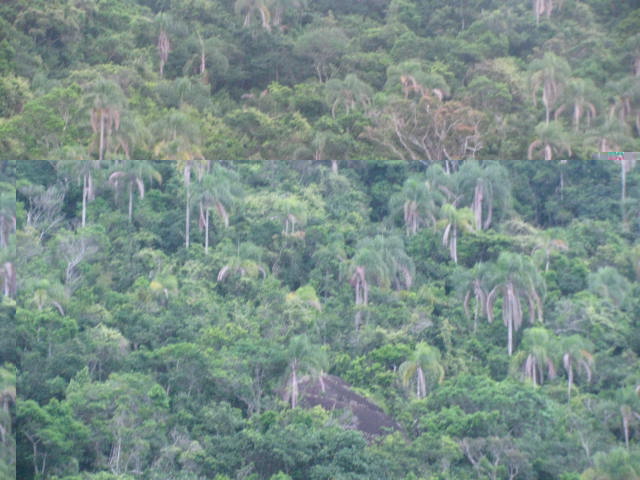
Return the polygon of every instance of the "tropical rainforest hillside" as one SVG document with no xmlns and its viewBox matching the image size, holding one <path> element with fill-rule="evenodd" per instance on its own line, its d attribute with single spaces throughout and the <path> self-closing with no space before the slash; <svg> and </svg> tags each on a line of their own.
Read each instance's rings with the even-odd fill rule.
<svg viewBox="0 0 640 480">
<path fill-rule="evenodd" d="M 354 159 L 457 160 L 464 159 L 585 159 L 600 151 L 640 151 L 640 3 L 636 0 L 81 0 L 16 0 L 0 4 L 0 158 L 5 159 Z"/>
<path fill-rule="evenodd" d="M 470 161 L 426 165 L 419 162 L 321 162 L 103 161 L 2 161 L 2 174 L 15 183 L 17 204 L 2 202 L 0 240 L 18 253 L 2 261 L 3 309 L 2 355 L 5 414 L 12 408 L 9 382 L 13 364 L 18 370 L 17 478 L 59 480 L 381 480 L 507 480 L 631 480 L 640 478 L 640 168 L 631 161 L 508 162 Z"/>
</svg>

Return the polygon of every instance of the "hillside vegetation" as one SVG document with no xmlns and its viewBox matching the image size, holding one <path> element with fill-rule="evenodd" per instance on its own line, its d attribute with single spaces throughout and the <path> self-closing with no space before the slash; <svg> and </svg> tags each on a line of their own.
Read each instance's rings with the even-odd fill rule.
<svg viewBox="0 0 640 480">
<path fill-rule="evenodd" d="M 0 208 L 0 240 L 19 255 L 2 260 L 2 324 L 3 448 L 12 448 L 5 425 L 11 402 L 11 364 L 18 368 L 17 478 L 57 480 L 269 480 L 490 479 L 633 480 L 640 476 L 640 166 L 612 161 L 526 162 L 467 161 L 425 165 L 419 162 L 318 162 L 100 161 L 2 162 L 2 174 L 16 185 L 17 204 Z"/>
<path fill-rule="evenodd" d="M 640 10 L 637 0 L 53 0 L 16 0 L 0 4 L 0 158 L 5 159 L 338 159 L 396 159 L 437 161 L 466 159 L 588 159 L 597 151 L 640 151 Z"/>
</svg>

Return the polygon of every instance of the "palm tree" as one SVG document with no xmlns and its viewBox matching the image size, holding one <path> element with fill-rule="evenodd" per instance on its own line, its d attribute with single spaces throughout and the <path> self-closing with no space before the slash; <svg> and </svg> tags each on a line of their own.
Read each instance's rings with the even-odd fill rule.
<svg viewBox="0 0 640 480">
<path fill-rule="evenodd" d="M 475 229 L 480 230 L 486 230 L 491 225 L 495 205 L 506 207 L 510 204 L 511 191 L 508 173 L 505 167 L 498 162 L 486 162 L 482 165 L 476 161 L 467 160 L 460 168 L 457 174 L 461 179 L 462 188 L 468 192 L 473 191 L 471 206 L 475 221 Z"/>
<path fill-rule="evenodd" d="M 424 342 L 417 343 L 417 345 L 410 359 L 401 364 L 398 371 L 404 387 L 407 388 L 415 377 L 416 394 L 418 398 L 422 398 L 426 397 L 428 391 L 432 389 L 433 385 L 442 383 L 445 375 L 444 369 L 441 363 L 441 356 L 440 351 Z"/>
<path fill-rule="evenodd" d="M 362 312 L 361 307 L 367 307 L 370 287 L 373 284 L 386 288 L 393 284 L 396 289 L 405 288 L 410 288 L 413 280 L 414 266 L 412 261 L 405 252 L 402 240 L 398 237 L 393 236 L 385 238 L 381 234 L 373 238 L 366 238 L 358 242 L 355 255 L 349 263 L 349 282 L 354 287 L 356 311 L 355 320 L 355 330 L 359 329 L 362 323 Z"/>
<path fill-rule="evenodd" d="M 195 53 L 188 59 L 183 68 L 183 73 L 186 75 L 196 73 L 200 76 L 202 83 L 207 84 L 212 83 L 214 74 L 222 76 L 229 69 L 229 60 L 225 54 L 226 50 L 224 44 L 219 38 L 213 37 L 204 40 L 198 31 L 196 33 L 199 51 Z M 176 81 L 181 82 L 187 89 L 191 89 L 192 85 L 189 78 L 182 77 Z M 183 100 L 183 94 L 180 97 L 180 104 Z M 208 66 L 211 70 L 211 74 L 208 73 Z"/>
<path fill-rule="evenodd" d="M 275 215 L 271 218 L 280 220 L 282 223 L 282 234 L 286 236 L 304 236 L 304 232 L 296 230 L 306 225 L 308 214 L 309 204 L 300 197 L 296 195 L 285 195 L 276 197 L 273 203 Z"/>
<path fill-rule="evenodd" d="M 591 142 L 597 145 L 599 152 L 618 151 L 624 150 L 625 147 L 631 145 L 632 140 L 630 128 L 625 121 L 615 116 L 609 115 L 600 126 L 593 129 L 589 137 Z"/>
<path fill-rule="evenodd" d="M 277 26 L 281 25 L 284 11 L 289 12 L 307 7 L 307 0 L 271 0 L 269 5 L 273 7 L 274 12 L 272 25 Z"/>
<path fill-rule="evenodd" d="M 130 112 L 122 116 L 119 129 L 114 136 L 114 141 L 115 145 L 112 150 L 116 153 L 122 151 L 125 159 L 129 160 L 134 152 L 135 148 L 145 148 L 150 145 L 151 138 L 150 131 L 142 118 Z"/>
<path fill-rule="evenodd" d="M 523 319 L 523 300 L 527 302 L 530 322 L 534 322 L 536 318 L 542 323 L 542 305 L 541 294 L 544 290 L 544 281 L 530 258 L 514 253 L 504 252 L 499 255 L 498 260 L 491 270 L 488 283 L 493 286 L 487 296 L 486 311 L 489 322 L 493 321 L 495 302 L 500 295 L 503 299 L 502 310 L 504 324 L 508 330 L 508 353 L 511 357 L 513 351 L 513 332 L 521 327 Z"/>
<path fill-rule="evenodd" d="M 640 135 L 640 83 L 635 76 L 627 76 L 620 80 L 608 82 L 606 87 L 610 94 L 610 99 L 612 102 L 609 112 L 609 117 L 616 117 L 622 122 L 627 122 L 635 124 L 636 132 Z"/>
<path fill-rule="evenodd" d="M 556 238 L 552 231 L 548 230 L 544 230 L 540 231 L 537 231 L 533 237 L 533 241 L 535 245 L 530 253 L 536 261 L 544 262 L 545 268 L 545 274 L 549 270 L 551 254 L 558 251 L 566 251 L 569 249 L 568 245 L 564 240 Z"/>
<path fill-rule="evenodd" d="M 623 225 L 627 223 L 626 200 L 627 175 L 636 165 L 637 159 L 633 153 L 626 153 L 622 158 L 616 161 L 620 164 L 621 178 L 621 213 Z"/>
<path fill-rule="evenodd" d="M 31 286 L 33 289 L 33 295 L 30 301 L 39 311 L 43 311 L 47 307 L 55 307 L 62 317 L 65 313 L 61 303 L 64 299 L 65 295 L 64 288 L 57 282 L 53 283 L 46 279 L 41 279 L 34 282 Z"/>
<path fill-rule="evenodd" d="M 17 274 L 14 262 L 16 257 L 15 239 L 15 235 L 12 235 L 4 248 L 0 249 L 0 277 L 3 283 L 2 291 L 4 296 L 10 298 L 15 298 L 17 291 Z"/>
<path fill-rule="evenodd" d="M 383 258 L 389 268 L 391 286 L 396 290 L 409 289 L 412 285 L 415 274 L 415 267 L 413 261 L 405 251 L 404 242 L 400 236 L 395 235 L 391 235 L 386 237 L 380 236 L 375 237 L 374 244 L 382 253 Z"/>
<path fill-rule="evenodd" d="M 190 239 L 190 223 L 191 201 L 192 194 L 190 188 L 191 183 L 192 169 L 196 168 L 197 177 L 201 179 L 208 167 L 209 161 L 203 160 L 197 160 L 190 158 L 186 159 L 182 159 L 177 161 L 177 168 L 183 175 L 183 181 L 185 188 L 185 202 L 186 206 L 185 213 L 185 248 L 189 249 Z"/>
<path fill-rule="evenodd" d="M 159 297 L 165 297 L 161 302 L 164 307 L 170 296 L 177 294 L 178 290 L 178 278 L 167 271 L 164 272 L 161 272 L 155 275 L 154 279 L 149 284 L 150 290 Z"/>
<path fill-rule="evenodd" d="M 217 275 L 217 281 L 222 282 L 232 274 L 236 274 L 242 277 L 246 276 L 256 278 L 261 274 L 264 279 L 267 275 L 266 267 L 262 260 L 263 253 L 263 249 L 251 243 L 245 242 L 238 244 L 236 253 L 227 257 L 225 265 L 220 269 Z"/>
<path fill-rule="evenodd" d="M 633 387 L 629 387 L 619 390 L 616 395 L 617 404 L 620 405 L 620 411 L 622 422 L 626 448 L 629 449 L 629 443 L 631 428 L 634 424 L 640 426 L 640 385 Z"/>
<path fill-rule="evenodd" d="M 154 152 L 160 159 L 184 161 L 197 160 L 205 160 L 201 150 L 201 140 L 200 127 L 196 119 L 189 116 L 185 111 L 179 110 L 173 110 L 168 114 L 159 119 L 152 127 L 156 136 L 159 140 L 154 147 Z"/>
<path fill-rule="evenodd" d="M 620 308 L 625 302 L 632 290 L 631 283 L 624 276 L 620 274 L 616 268 L 609 266 L 599 268 L 597 272 L 590 272 L 587 278 L 589 290 L 604 299 L 608 301 L 616 308 Z"/>
<path fill-rule="evenodd" d="M 457 208 L 453 205 L 448 203 L 443 205 L 440 211 L 440 215 L 441 219 L 439 223 L 444 226 L 442 241 L 443 245 L 449 249 L 451 258 L 456 264 L 458 263 L 457 250 L 457 242 L 459 233 L 473 231 L 473 224 L 474 216 L 472 211 L 468 208 Z"/>
<path fill-rule="evenodd" d="M 545 160 L 552 160 L 555 156 L 565 151 L 569 156 L 572 154 L 570 140 L 561 123 L 555 121 L 550 123 L 541 123 L 536 126 L 535 131 L 535 140 L 529 145 L 527 153 L 529 160 L 533 159 L 536 151 L 540 151 Z"/>
<path fill-rule="evenodd" d="M 454 282 L 460 295 L 463 299 L 463 306 L 466 316 L 470 318 L 470 306 L 473 299 L 474 304 L 474 316 L 473 314 L 474 323 L 473 330 L 476 334 L 478 319 L 484 315 L 485 317 L 488 291 L 487 287 L 488 265 L 483 263 L 476 263 L 472 269 L 468 270 L 461 270 L 455 273 Z"/>
<path fill-rule="evenodd" d="M 160 76 L 163 77 L 164 71 L 164 67 L 167 62 L 169 54 L 171 50 L 171 43 L 168 35 L 168 31 L 173 24 L 173 20 L 171 16 L 164 12 L 157 13 L 157 15 L 155 20 L 159 30 L 157 44 L 158 52 L 160 59 L 159 69 L 160 71 Z"/>
<path fill-rule="evenodd" d="M 358 105 L 365 108 L 371 103 L 371 99 L 373 95 L 373 90 L 369 85 L 358 78 L 356 74 L 349 74 L 342 80 L 335 78 L 328 80 L 325 85 L 325 92 L 327 103 L 331 105 L 331 110 L 332 116 L 335 120 L 337 108 L 342 106 L 347 114 Z"/>
<path fill-rule="evenodd" d="M 217 213 L 223 221 L 225 228 L 229 226 L 229 218 L 228 209 L 239 192 L 236 173 L 221 166 L 219 164 L 215 164 L 211 172 L 204 175 L 197 185 L 195 195 L 200 207 L 200 224 L 204 225 L 205 233 L 204 246 L 205 244 L 205 254 L 208 253 L 209 241 L 209 210 L 214 207 Z"/>
<path fill-rule="evenodd" d="M 256 14 L 259 14 L 262 23 L 262 27 L 268 31 L 271 31 L 271 13 L 265 0 L 236 0 L 235 7 L 236 14 L 240 14 L 244 15 L 243 25 L 245 28 L 251 26 L 251 23 Z"/>
<path fill-rule="evenodd" d="M 431 102 L 441 101 L 450 94 L 450 88 L 445 79 L 440 74 L 429 71 L 424 63 L 418 60 L 409 60 L 396 65 L 390 66 L 387 73 L 387 82 L 384 89 L 398 92 L 402 92 L 405 98 L 412 98 L 416 100 L 425 99 Z"/>
<path fill-rule="evenodd" d="M 10 405 L 16 403 L 16 377 L 15 370 L 10 370 L 4 367 L 0 367 L 0 402 L 1 406 L 0 415 L 0 465 L 5 462 L 11 465 L 15 458 L 15 442 L 12 438 L 12 417 L 10 411 Z M 6 478 L 11 478 L 7 473 Z"/>
<path fill-rule="evenodd" d="M 60 170 L 65 168 L 69 168 L 74 176 L 82 181 L 83 186 L 82 197 L 82 203 L 81 226 L 85 228 L 86 222 L 86 213 L 87 203 L 95 199 L 94 175 L 93 171 L 99 171 L 101 167 L 101 160 L 91 160 L 83 159 L 81 160 L 72 160 L 57 162 L 56 167 Z"/>
<path fill-rule="evenodd" d="M 175 110 L 156 121 L 152 128 L 159 141 L 154 148 L 154 153 L 161 159 L 177 160 L 178 170 L 183 172 L 183 179 L 186 197 L 185 218 L 185 247 L 189 249 L 190 239 L 190 226 L 191 194 L 190 189 L 192 169 L 195 165 L 200 178 L 204 172 L 208 164 L 203 155 L 200 147 L 201 141 L 200 128 L 196 121 L 183 110 Z"/>
<path fill-rule="evenodd" d="M 545 374 L 545 370 L 549 379 L 555 378 L 556 374 L 556 370 L 553 358 L 555 348 L 556 340 L 551 332 L 542 327 L 533 327 L 528 329 L 524 332 L 522 344 L 522 350 L 514 359 L 514 365 L 521 365 L 523 377 L 531 381 L 535 387 L 544 384 Z"/>
<path fill-rule="evenodd" d="M 425 180 L 418 177 L 410 177 L 405 182 L 401 191 L 397 194 L 393 195 L 390 201 L 390 208 L 392 212 L 402 211 L 407 235 L 415 235 L 418 231 L 420 227 L 428 225 L 435 226 L 436 222 L 437 204 L 443 197 L 442 192 L 432 189 Z"/>
<path fill-rule="evenodd" d="M 535 106 L 537 103 L 538 90 L 542 89 L 542 102 L 545 108 L 546 114 L 546 119 L 545 123 L 549 124 L 551 111 L 554 105 L 561 95 L 566 79 L 570 74 L 570 67 L 568 63 L 565 59 L 547 51 L 542 59 L 535 59 L 529 64 L 530 77 L 529 81 Z"/>
<path fill-rule="evenodd" d="M 568 82 L 562 97 L 563 102 L 560 106 L 554 113 L 554 120 L 558 120 L 568 107 L 572 109 L 572 121 L 575 133 L 579 131 L 580 125 L 584 116 L 586 119 L 586 127 L 590 127 L 597 114 L 596 102 L 598 102 L 600 96 L 597 88 L 591 79 L 587 80 L 580 78 L 571 78 Z"/>
<path fill-rule="evenodd" d="M 120 126 L 120 115 L 126 104 L 126 98 L 118 83 L 109 79 L 99 78 L 92 86 L 85 99 L 85 103 L 89 106 L 91 115 L 91 125 L 94 133 L 99 133 L 99 161 L 103 161 L 106 146 L 113 129 L 118 130 Z"/>
<path fill-rule="evenodd" d="M 126 185 L 128 190 L 129 203 L 128 212 L 128 217 L 130 222 L 132 221 L 133 203 L 133 192 L 135 186 L 137 188 L 140 198 L 143 199 L 145 194 L 145 189 L 144 180 L 148 178 L 151 181 L 155 180 L 159 183 L 163 182 L 160 174 L 149 161 L 137 161 L 127 160 L 120 169 L 112 173 L 109 177 L 109 183 L 114 187 L 117 192 L 122 185 Z"/>
<path fill-rule="evenodd" d="M 615 447 L 606 452 L 602 451 L 595 454 L 593 458 L 593 467 L 586 470 L 581 476 L 581 480 L 640 480 L 640 460 L 638 460 L 638 455 L 633 456 L 628 449 L 621 447 Z"/>
<path fill-rule="evenodd" d="M 283 399 L 291 404 L 291 408 L 296 408 L 299 400 L 299 387 L 302 381 L 311 377 L 319 377 L 328 368 L 328 360 L 325 352 L 316 345 L 312 344 L 306 335 L 300 335 L 292 338 L 289 343 L 287 350 L 288 365 Z"/>
<path fill-rule="evenodd" d="M 562 354 L 563 365 L 568 377 L 568 399 L 571 399 L 571 392 L 574 381 L 574 374 L 581 371 L 586 375 L 588 383 L 591 381 L 594 365 L 594 356 L 590 353 L 593 349 L 593 345 L 578 335 L 571 336 L 562 338 L 560 344 L 560 350 Z"/>
<path fill-rule="evenodd" d="M 3 182 L 0 185 L 0 248 L 6 248 L 8 243 L 9 237 L 16 227 L 16 190 L 14 185 Z"/>
<path fill-rule="evenodd" d="M 390 275 L 381 253 L 364 244 L 360 246 L 351 262 L 351 270 L 349 274 L 349 283 L 353 286 L 355 293 L 355 303 L 356 307 L 355 322 L 355 329 L 358 331 L 362 323 L 362 311 L 360 307 L 366 307 L 368 304 L 368 297 L 371 281 L 383 285 L 388 284 Z"/>
<path fill-rule="evenodd" d="M 536 19 L 536 24 L 538 27 L 541 14 L 546 14 L 546 17 L 549 18 L 553 10 L 554 6 L 553 0 L 533 0 L 534 12 Z"/>
</svg>

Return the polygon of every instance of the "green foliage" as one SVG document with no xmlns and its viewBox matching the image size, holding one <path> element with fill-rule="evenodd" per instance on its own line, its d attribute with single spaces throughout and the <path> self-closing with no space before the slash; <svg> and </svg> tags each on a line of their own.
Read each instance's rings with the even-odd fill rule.
<svg viewBox="0 0 640 480">
<path fill-rule="evenodd" d="M 343 157 L 291 162 L 209 161 L 195 154 L 203 145 L 187 120 L 195 110 L 173 111 L 162 134 L 171 143 L 173 124 L 183 157 L 162 161 L 96 160 L 62 162 L 0 161 L 0 472 L 26 479 L 253 479 L 494 478 L 635 478 L 639 433 L 639 264 L 632 206 L 638 201 L 638 165 L 626 171 L 626 200 L 622 200 L 620 165 L 610 162 L 497 162 L 451 159 L 440 163 L 356 161 Z M 257 154 L 293 146 L 269 144 L 269 131 L 316 151 L 330 152 L 347 132 L 345 117 L 362 115 L 377 99 L 338 102 L 333 119 L 328 103 L 318 119 L 326 140 L 311 135 L 315 120 L 296 112 L 291 94 L 301 101 L 306 93 L 323 102 L 330 86 L 348 97 L 365 87 L 347 73 L 305 90 L 278 83 L 245 108 L 230 108 L 201 132 L 230 137 L 228 146 L 254 139 Z M 447 68 L 426 61 L 413 74 L 448 76 Z M 507 73 L 514 65 L 506 60 L 483 68 Z M 389 435 L 369 433 L 381 418 Z M 234 138 L 237 124 L 255 130 Z M 452 261 L 455 229 L 458 264 Z M 295 129 L 305 139 L 286 136 Z"/>
</svg>

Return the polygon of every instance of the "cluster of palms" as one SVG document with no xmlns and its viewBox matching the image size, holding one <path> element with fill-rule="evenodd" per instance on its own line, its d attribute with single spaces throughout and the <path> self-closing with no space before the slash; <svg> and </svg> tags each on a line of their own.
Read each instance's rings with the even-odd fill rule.
<svg viewBox="0 0 640 480">
<path fill-rule="evenodd" d="M 210 213 L 213 209 L 222 221 L 225 228 L 229 225 L 229 209 L 239 194 L 237 176 L 230 170 L 206 160 L 184 159 L 176 163 L 177 167 L 183 174 L 186 195 L 185 228 L 185 245 L 188 249 L 190 242 L 191 211 L 194 204 L 198 205 L 199 225 L 204 231 L 204 250 L 208 254 L 210 221 Z M 155 168 L 152 162 L 145 161 L 120 160 L 115 161 L 108 175 L 108 184 L 115 190 L 116 202 L 120 191 L 125 190 L 128 197 L 128 219 L 132 222 L 134 200 L 136 191 L 140 199 L 144 198 L 146 189 L 145 182 L 153 182 L 162 183 L 162 176 Z M 87 204 L 95 198 L 96 175 L 100 176 L 105 173 L 106 164 L 100 160 L 58 162 L 57 166 L 61 174 L 79 179 L 82 183 L 82 228 L 86 225 Z M 190 185 L 195 176 L 195 186 Z"/>
<path fill-rule="evenodd" d="M 197 202 L 199 215 L 199 225 L 205 232 L 204 239 L 205 253 L 208 253 L 209 243 L 210 211 L 214 210 L 222 221 L 225 228 L 229 226 L 229 216 L 228 209 L 240 193 L 236 174 L 218 164 L 213 165 L 211 160 L 203 160 L 190 159 L 177 162 L 178 170 L 182 171 L 186 194 L 185 205 L 185 247 L 189 249 L 190 241 L 190 215 L 193 202 Z M 194 171 L 196 179 L 195 189 L 191 187 L 192 178 Z"/>
<path fill-rule="evenodd" d="M 270 32 L 273 27 L 278 27 L 282 25 L 283 17 L 284 13 L 298 10 L 306 6 L 306 0 L 236 0 L 235 5 L 235 9 L 236 13 L 243 16 L 243 27 L 251 27 L 254 21 L 258 20 L 261 27 Z"/>
<path fill-rule="evenodd" d="M 527 154 L 529 159 L 539 156 L 549 161 L 564 154 L 572 156 L 572 146 L 587 141 L 586 149 L 593 151 L 634 150 L 633 137 L 633 128 L 640 134 L 640 88 L 638 82 L 632 77 L 607 83 L 604 94 L 592 81 L 581 78 L 571 77 L 571 68 L 565 59 L 553 53 L 547 52 L 542 58 L 534 59 L 529 66 L 529 82 L 535 106 L 540 95 L 545 111 L 545 120 L 535 128 L 535 138 L 529 145 Z M 571 125 L 570 132 L 565 127 L 563 117 L 567 117 Z"/>
<path fill-rule="evenodd" d="M 495 263 L 479 263 L 462 275 L 466 278 L 459 279 L 458 285 L 464 296 L 463 304 L 466 312 L 470 316 L 470 305 L 473 300 L 475 304 L 474 313 L 474 330 L 476 327 L 478 318 L 486 317 L 489 322 L 493 322 L 495 307 L 498 299 L 502 299 L 502 313 L 503 321 L 508 331 L 508 354 L 512 356 L 514 348 L 514 333 L 522 327 L 527 309 L 529 322 L 542 321 L 542 302 L 541 297 L 544 292 L 544 281 L 532 259 L 517 253 L 503 252 Z"/>
<path fill-rule="evenodd" d="M 392 235 L 388 236 L 378 235 L 360 240 L 356 246 L 356 252 L 351 260 L 345 262 L 348 267 L 348 281 L 354 287 L 356 311 L 355 316 L 355 330 L 358 331 L 365 319 L 366 308 L 369 302 L 369 294 L 371 286 L 375 285 L 384 288 L 392 286 L 397 290 L 404 288 L 408 289 L 412 285 L 415 267 L 412 260 L 405 251 L 404 243 L 400 237 Z"/>
<path fill-rule="evenodd" d="M 407 235 L 415 235 L 422 227 L 441 228 L 443 233 L 442 241 L 449 251 L 452 260 L 458 264 L 457 245 L 459 233 L 474 230 L 486 230 L 491 226 L 496 208 L 502 213 L 510 204 L 510 191 L 507 171 L 497 162 L 486 162 L 482 164 L 472 161 L 467 161 L 456 171 L 448 174 L 437 163 L 430 167 L 425 178 L 413 177 L 406 181 L 400 193 L 392 197 L 390 204 L 391 212 L 402 212 Z"/>
<path fill-rule="evenodd" d="M 576 376 L 584 376 L 587 382 L 591 382 L 594 369 L 593 344 L 579 335 L 574 335 L 563 337 L 558 337 L 544 327 L 531 327 L 524 332 L 520 352 L 513 358 L 513 368 L 519 370 L 523 378 L 529 380 L 536 386 L 542 385 L 546 379 L 551 380 L 557 376 L 558 366 L 562 365 L 567 377 L 567 396 L 570 400 Z"/>
<path fill-rule="evenodd" d="M 97 152 L 98 162 L 107 159 L 121 160 L 131 158 L 137 149 L 148 149 L 153 151 L 155 157 L 170 160 L 202 159 L 200 130 L 186 110 L 173 110 L 148 126 L 141 118 L 128 108 L 127 98 L 118 78 L 100 78 L 86 86 L 86 95 L 84 99 L 84 107 L 89 113 L 91 127 L 95 137 L 89 147 L 77 146 L 64 148 L 55 156 L 80 161 L 91 157 Z M 181 83 L 187 83 L 182 88 L 190 88 L 190 80 L 185 80 Z"/>
</svg>

